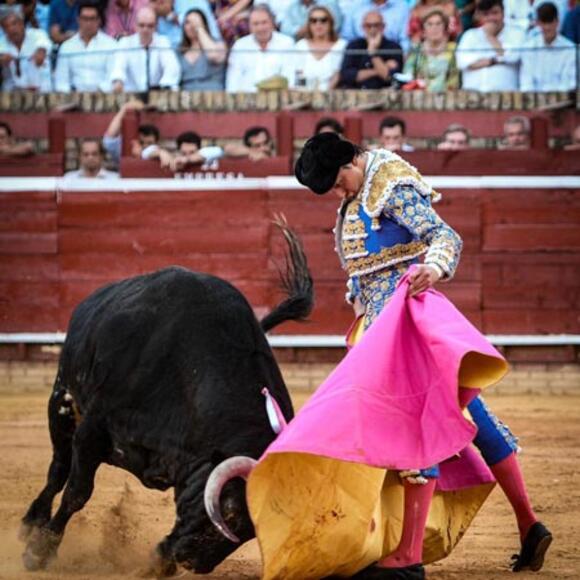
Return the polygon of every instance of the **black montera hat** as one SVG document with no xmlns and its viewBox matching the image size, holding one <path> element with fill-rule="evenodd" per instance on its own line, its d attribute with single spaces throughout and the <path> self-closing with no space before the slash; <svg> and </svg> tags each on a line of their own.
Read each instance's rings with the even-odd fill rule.
<svg viewBox="0 0 580 580">
<path fill-rule="evenodd" d="M 335 184 L 339 170 L 342 166 L 351 162 L 356 155 L 357 149 L 351 142 L 343 139 L 334 133 L 326 132 L 314 136 L 307 141 L 295 166 L 295 175 L 299 182 L 307 187 L 317 194 L 323 194 L 329 191 Z"/>
</svg>

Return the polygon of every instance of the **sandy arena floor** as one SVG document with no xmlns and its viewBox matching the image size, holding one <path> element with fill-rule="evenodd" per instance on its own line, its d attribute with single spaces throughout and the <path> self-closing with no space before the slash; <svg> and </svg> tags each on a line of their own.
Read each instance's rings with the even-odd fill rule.
<svg viewBox="0 0 580 580">
<path fill-rule="evenodd" d="M 45 410 L 48 393 L 1 394 L 0 402 L 0 579 L 76 580 L 137 578 L 146 567 L 149 550 L 172 528 L 173 510 L 171 495 L 147 490 L 134 478 L 125 472 L 103 465 L 99 470 L 93 497 L 83 511 L 72 518 L 59 553 L 59 557 L 46 572 L 30 574 L 23 569 L 20 558 L 23 547 L 16 538 L 19 522 L 28 505 L 42 487 L 51 454 Z M 518 546 L 515 522 L 500 490 L 496 489 L 455 552 L 446 560 L 427 568 L 430 580 L 548 579 L 553 580 L 580 579 L 580 402 L 580 397 L 527 397 L 488 396 L 491 406 L 521 438 L 525 453 L 520 456 L 537 512 L 554 533 L 555 539 L 541 573 L 522 573 L 515 576 L 508 569 L 509 558 Z M 260 578 L 260 559 L 255 541 L 242 548 L 207 578 L 235 580 Z M 181 577 L 193 577 L 188 572 Z"/>
</svg>

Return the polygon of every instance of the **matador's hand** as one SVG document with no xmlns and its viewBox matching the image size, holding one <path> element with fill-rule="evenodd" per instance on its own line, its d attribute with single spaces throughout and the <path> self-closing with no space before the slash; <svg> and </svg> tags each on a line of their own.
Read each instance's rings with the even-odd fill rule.
<svg viewBox="0 0 580 580">
<path fill-rule="evenodd" d="M 410 283 L 408 291 L 408 296 L 412 297 L 432 287 L 441 277 L 437 269 L 429 265 L 421 264 L 416 266 L 409 278 Z"/>
</svg>

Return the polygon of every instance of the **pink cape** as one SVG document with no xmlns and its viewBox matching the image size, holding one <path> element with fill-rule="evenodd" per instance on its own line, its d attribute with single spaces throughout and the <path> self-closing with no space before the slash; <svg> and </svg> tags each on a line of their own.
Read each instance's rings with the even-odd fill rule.
<svg viewBox="0 0 580 580">
<path fill-rule="evenodd" d="M 413 298 L 407 298 L 409 272 L 402 280 L 388 305 L 288 426 L 270 446 L 265 455 L 276 453 L 307 453 L 384 468 L 397 470 L 427 468 L 454 456 L 468 446 L 475 436 L 476 428 L 463 414 L 459 402 L 458 385 L 481 389 L 499 380 L 506 372 L 507 364 L 501 355 L 461 313 L 439 292 L 430 289 Z"/>
<path fill-rule="evenodd" d="M 476 450 L 469 446 L 477 430 L 460 409 L 477 391 L 499 380 L 508 368 L 503 358 L 442 294 L 431 290 L 407 299 L 408 274 L 380 315 L 303 408 L 266 451 L 248 478 L 247 499 L 263 559 L 263 580 L 309 580 L 332 576 L 349 577 L 395 550 L 402 532 L 404 496 L 402 483 L 395 470 L 425 468 L 441 463 L 441 472 L 427 522 L 423 550 L 423 563 L 435 562 L 449 554 L 465 532 L 494 485 L 494 478 Z"/>
</svg>

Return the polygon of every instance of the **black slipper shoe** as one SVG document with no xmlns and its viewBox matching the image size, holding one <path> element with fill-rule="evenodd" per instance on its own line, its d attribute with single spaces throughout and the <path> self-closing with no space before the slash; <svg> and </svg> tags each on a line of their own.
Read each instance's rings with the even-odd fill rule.
<svg viewBox="0 0 580 580">
<path fill-rule="evenodd" d="M 544 561 L 545 554 L 551 544 L 553 537 L 550 531 L 540 522 L 536 522 L 531 527 L 527 533 L 522 545 L 520 553 L 512 556 L 512 571 L 517 572 L 525 570 L 538 571 L 542 568 Z"/>
<path fill-rule="evenodd" d="M 425 580 L 425 570 L 422 564 L 417 564 L 400 568 L 382 568 L 375 565 L 372 565 L 362 570 L 350 578 L 354 580 Z"/>
</svg>

